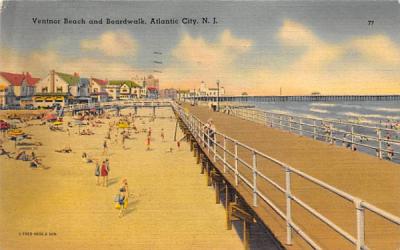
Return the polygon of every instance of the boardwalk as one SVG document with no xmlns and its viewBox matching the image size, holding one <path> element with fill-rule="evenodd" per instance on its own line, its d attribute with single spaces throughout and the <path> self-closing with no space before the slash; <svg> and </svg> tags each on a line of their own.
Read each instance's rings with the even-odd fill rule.
<svg viewBox="0 0 400 250">
<path fill-rule="evenodd" d="M 397 216 L 400 216 L 400 169 L 398 165 L 340 147 L 330 145 L 304 137 L 275 129 L 270 128 L 221 113 L 212 112 L 206 107 L 184 105 L 184 108 L 204 122 L 212 117 L 218 131 L 273 157 L 320 180 Z M 292 193 L 354 237 L 357 237 L 357 233 L 355 205 L 312 184 L 298 177 L 292 177 Z M 324 249 L 354 249 L 354 246 L 296 204 L 292 204 L 292 218 L 297 225 Z M 371 249 L 398 249 L 400 245 L 400 228 L 367 211 L 365 215 L 365 244 Z M 260 201 L 258 206 L 254 210 L 281 242 L 285 243 L 286 235 L 286 223 L 264 203 Z M 281 186 L 285 186 L 285 173 L 280 169 L 269 162 L 259 160 L 257 167 L 262 172 Z M 268 198 L 276 204 L 281 210 L 285 211 L 285 196 L 279 192 L 267 182 L 258 181 L 257 186 L 268 194 Z M 295 233 L 292 246 L 288 246 L 288 249 L 306 249 L 310 247 Z M 237 189 L 251 206 L 251 191 L 243 183 L 239 183 Z M 251 176 L 251 172 L 241 165 L 238 170 L 245 176 Z M 234 177 L 227 172 L 225 176 L 230 182 L 234 184 Z M 247 162 L 252 162 L 249 154 Z M 221 171 L 221 164 L 216 165 Z M 217 136 L 217 141 L 222 141 Z M 244 150 L 239 148 L 239 153 Z M 228 148 L 233 146 L 227 144 Z"/>
</svg>

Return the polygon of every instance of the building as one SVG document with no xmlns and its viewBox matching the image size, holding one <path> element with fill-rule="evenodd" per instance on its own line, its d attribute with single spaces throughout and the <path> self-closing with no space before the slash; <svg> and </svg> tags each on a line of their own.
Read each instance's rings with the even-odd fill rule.
<svg viewBox="0 0 400 250">
<path fill-rule="evenodd" d="M 177 99 L 178 101 L 182 101 L 186 98 L 189 98 L 190 96 L 190 90 L 178 90 L 177 93 Z"/>
<path fill-rule="evenodd" d="M 164 89 L 160 90 L 159 97 L 160 95 L 160 98 L 166 99 L 170 99 L 174 100 L 178 98 L 177 97 L 178 91 L 176 89 L 170 88 L 168 89 Z"/>
<path fill-rule="evenodd" d="M 149 75 L 146 79 L 145 77 L 143 81 L 143 86 L 146 90 L 146 97 L 149 98 L 154 99 L 158 98 L 159 94 L 159 79 L 155 78 L 153 75 Z"/>
<path fill-rule="evenodd" d="M 108 101 L 108 94 L 106 90 L 107 84 L 108 84 L 108 80 L 103 80 L 95 78 L 90 78 L 89 89 L 89 93 L 92 102 L 101 102 Z"/>
<path fill-rule="evenodd" d="M 54 71 L 56 70 L 51 70 L 48 75 L 37 83 L 36 91 L 34 97 L 34 107 L 50 107 L 56 104 L 63 106 L 67 104 L 81 102 L 89 102 L 90 100 L 89 88 L 90 82 L 88 78 L 80 78 L 79 73 L 74 73 L 73 75 L 59 72 Z"/>
<path fill-rule="evenodd" d="M 109 80 L 107 87 L 106 85 L 106 90 L 113 100 L 126 100 L 137 99 L 141 97 L 141 87 L 136 83 L 130 80 Z"/>
<path fill-rule="evenodd" d="M 36 85 L 41 78 L 33 78 L 29 72 L 19 74 L 15 73 L 4 72 L 0 72 L 0 84 L 1 88 L 0 99 L 0 105 L 4 106 L 7 105 L 19 105 L 23 106 L 27 105 L 32 104 L 32 97 L 35 92 Z"/>
<path fill-rule="evenodd" d="M 219 87 L 219 94 L 218 91 L 218 87 L 214 88 L 209 88 L 205 82 L 201 82 L 200 87 L 198 90 L 199 91 L 196 91 L 198 96 L 208 96 L 212 97 L 223 96 L 225 95 L 225 91 L 224 87 Z"/>
</svg>

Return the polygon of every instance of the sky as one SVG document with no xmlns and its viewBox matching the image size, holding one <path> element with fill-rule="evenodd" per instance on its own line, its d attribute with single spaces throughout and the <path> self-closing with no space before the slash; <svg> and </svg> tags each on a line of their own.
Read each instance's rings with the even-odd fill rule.
<svg viewBox="0 0 400 250">
<path fill-rule="evenodd" d="M 209 2 L 153 1 L 149 2 L 115 1 L 4 1 L 0 17 L 0 71 L 15 72 L 29 72 L 38 77 L 45 77 L 51 69 L 67 73 L 78 72 L 81 76 L 111 79 L 130 79 L 135 76 L 154 75 L 160 79 L 161 88 L 193 89 L 198 88 L 201 81 L 205 82 L 213 88 L 218 79 L 228 94 L 236 95 L 245 92 L 252 95 L 278 95 L 281 89 L 283 95 L 302 95 L 317 92 L 324 94 L 400 94 L 400 4 L 396 1 L 256 1 L 219 1 Z M 106 18 L 115 19 L 143 19 L 147 24 L 132 24 L 108 25 L 104 23 Z M 151 18 L 178 19 L 178 24 L 150 24 Z M 60 19 L 62 24 L 35 24 L 32 19 Z M 199 23 L 206 16 L 211 23 L 182 24 L 182 18 L 196 19 Z M 86 24 L 63 24 L 63 18 L 74 19 L 85 18 Z M 88 24 L 88 20 L 98 20 L 103 17 L 103 24 Z M 217 23 L 212 23 L 214 17 Z"/>
</svg>

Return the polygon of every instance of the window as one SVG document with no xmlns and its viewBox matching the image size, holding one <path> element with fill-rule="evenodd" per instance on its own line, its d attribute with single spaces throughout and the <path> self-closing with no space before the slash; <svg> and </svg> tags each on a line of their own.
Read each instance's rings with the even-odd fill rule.
<svg viewBox="0 0 400 250">
<path fill-rule="evenodd" d="M 99 92 L 98 91 L 98 88 L 94 88 L 93 91 L 95 93 Z"/>
<path fill-rule="evenodd" d="M 61 93 L 62 93 L 63 90 L 62 87 L 57 87 L 56 92 Z"/>
<path fill-rule="evenodd" d="M 48 88 L 47 87 L 43 87 L 42 89 L 42 93 L 47 93 L 48 92 Z"/>
</svg>

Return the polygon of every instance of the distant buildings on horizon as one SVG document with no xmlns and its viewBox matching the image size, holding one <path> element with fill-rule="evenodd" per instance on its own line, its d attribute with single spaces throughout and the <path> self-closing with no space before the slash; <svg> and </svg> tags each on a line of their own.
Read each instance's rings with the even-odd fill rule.
<svg viewBox="0 0 400 250">
<path fill-rule="evenodd" d="M 182 100 L 185 98 L 190 98 L 204 96 L 211 97 L 224 96 L 225 94 L 225 88 L 220 86 L 218 92 L 218 87 L 208 87 L 206 83 L 202 81 L 200 84 L 199 88 L 191 90 L 190 89 L 180 90 L 182 89 L 177 90 L 172 88 L 160 90 L 160 97 L 163 98 Z"/>
</svg>

